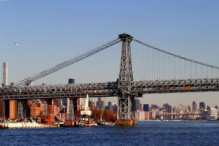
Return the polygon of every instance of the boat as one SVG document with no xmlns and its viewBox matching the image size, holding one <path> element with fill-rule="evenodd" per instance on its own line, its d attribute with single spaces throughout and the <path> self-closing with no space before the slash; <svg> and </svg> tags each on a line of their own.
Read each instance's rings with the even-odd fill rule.
<svg viewBox="0 0 219 146">
<path fill-rule="evenodd" d="M 76 125 L 79 127 L 95 127 L 99 125 L 97 123 L 93 121 L 94 122 L 81 121 Z"/>
<path fill-rule="evenodd" d="M 16 123 L 1 123 L 0 125 L 0 129 L 26 129 L 39 128 L 43 128 L 45 127 L 41 124 L 40 124 L 33 122 L 18 122 Z"/>
<path fill-rule="evenodd" d="M 104 125 L 108 126 L 115 125 L 115 123 L 113 122 L 102 121 L 98 121 L 97 124 L 100 125 Z"/>
<path fill-rule="evenodd" d="M 78 123 L 76 123 L 76 126 L 81 127 L 90 127 L 97 126 L 97 123 L 90 118 L 90 117 L 92 113 L 89 109 L 89 104 L 88 106 L 89 98 L 88 93 L 85 101 L 85 106 L 84 110 L 80 112 L 80 116 L 81 115 L 79 119 L 78 118 Z"/>
<path fill-rule="evenodd" d="M 74 127 L 76 123 L 75 121 L 65 121 L 63 125 L 61 126 L 64 127 Z"/>
<path fill-rule="evenodd" d="M 8 129 L 8 126 L 6 124 L 2 123 L 0 123 L 0 129 Z"/>
</svg>

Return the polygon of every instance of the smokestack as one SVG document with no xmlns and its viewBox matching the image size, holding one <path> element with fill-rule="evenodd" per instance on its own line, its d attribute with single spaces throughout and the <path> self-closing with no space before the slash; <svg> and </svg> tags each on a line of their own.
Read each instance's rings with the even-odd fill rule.
<svg viewBox="0 0 219 146">
<path fill-rule="evenodd" d="M 3 83 L 4 85 L 8 85 L 8 63 L 4 62 L 3 63 Z"/>
</svg>

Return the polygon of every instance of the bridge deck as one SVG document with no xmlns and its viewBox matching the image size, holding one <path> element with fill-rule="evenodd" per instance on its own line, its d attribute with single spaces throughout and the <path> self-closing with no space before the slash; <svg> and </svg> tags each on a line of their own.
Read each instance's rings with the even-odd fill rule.
<svg viewBox="0 0 219 146">
<path fill-rule="evenodd" d="M 105 83 L 101 83 L 79 84 L 55 85 L 47 85 L 25 86 L 8 86 L 0 88 L 0 99 L 4 100 L 17 99 L 24 99 L 47 98 L 78 98 L 80 93 L 84 98 L 87 93 L 92 97 L 108 97 L 117 96 L 117 82 L 107 82 Z M 171 80 L 149 81 L 133 81 L 131 84 L 131 95 L 136 96 L 141 96 L 144 94 L 170 93 L 189 92 L 200 92 L 215 91 L 219 91 L 219 81 L 218 77 L 213 79 L 199 79 L 177 80 Z"/>
</svg>

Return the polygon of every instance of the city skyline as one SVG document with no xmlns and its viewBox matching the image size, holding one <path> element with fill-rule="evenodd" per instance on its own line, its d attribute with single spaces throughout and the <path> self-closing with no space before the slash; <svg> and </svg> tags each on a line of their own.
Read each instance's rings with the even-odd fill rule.
<svg viewBox="0 0 219 146">
<path fill-rule="evenodd" d="M 101 2 L 97 1 L 91 2 L 75 2 L 69 1 L 65 4 L 54 0 L 53 4 L 43 1 L 31 2 L 27 2 L 23 0 L 17 1 L 11 1 L 0 2 L 0 15 L 2 19 L 0 26 L 1 31 L 0 38 L 1 42 L 0 47 L 1 52 L 0 57 L 0 62 L 8 62 L 9 66 L 9 83 L 16 82 L 28 77 L 68 59 L 80 54 L 116 37 L 121 33 L 126 32 L 141 40 L 170 51 L 197 60 L 218 66 L 219 61 L 217 55 L 219 52 L 218 45 L 219 34 L 218 30 L 219 22 L 217 18 L 218 11 L 217 7 L 218 1 L 205 2 L 195 1 L 173 2 L 169 3 L 161 1 L 157 2 L 142 1 L 136 2 L 129 2 L 121 1 Z M 42 79 L 33 84 L 54 84 L 67 83 L 67 78 L 75 78 L 77 83 L 97 82 L 114 81 L 118 78 L 120 53 L 120 45 L 117 45 L 112 48 L 49 76 Z M 151 103 L 155 103 L 174 102 L 171 104 L 177 104 L 181 102 L 191 103 L 194 100 L 208 102 L 212 107 L 214 103 L 219 103 L 218 92 L 213 93 L 194 93 L 164 94 L 146 95 L 140 100 Z M 127 9 L 127 11 L 122 11 L 122 9 Z M 1 70 L 0 76 L 3 75 Z M 90 20 L 97 20 L 91 22 Z"/>
</svg>

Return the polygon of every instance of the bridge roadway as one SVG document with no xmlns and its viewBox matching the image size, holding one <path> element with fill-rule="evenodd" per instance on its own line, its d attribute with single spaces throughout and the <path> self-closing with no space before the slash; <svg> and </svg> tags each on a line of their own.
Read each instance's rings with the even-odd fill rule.
<svg viewBox="0 0 219 146">
<path fill-rule="evenodd" d="M 0 100 L 25 99 L 30 99 L 51 98 L 78 98 L 80 94 L 83 99 L 88 93 L 90 97 L 113 97 L 117 96 L 118 87 L 116 82 L 107 82 L 103 83 L 76 84 L 56 85 L 46 85 L 24 86 L 6 86 L 0 88 Z M 168 80 L 146 81 L 131 81 L 131 96 L 140 97 L 144 94 L 168 93 L 191 92 L 193 92 L 219 91 L 219 78 L 214 78 L 210 79 L 197 79 L 175 80 Z"/>
</svg>

